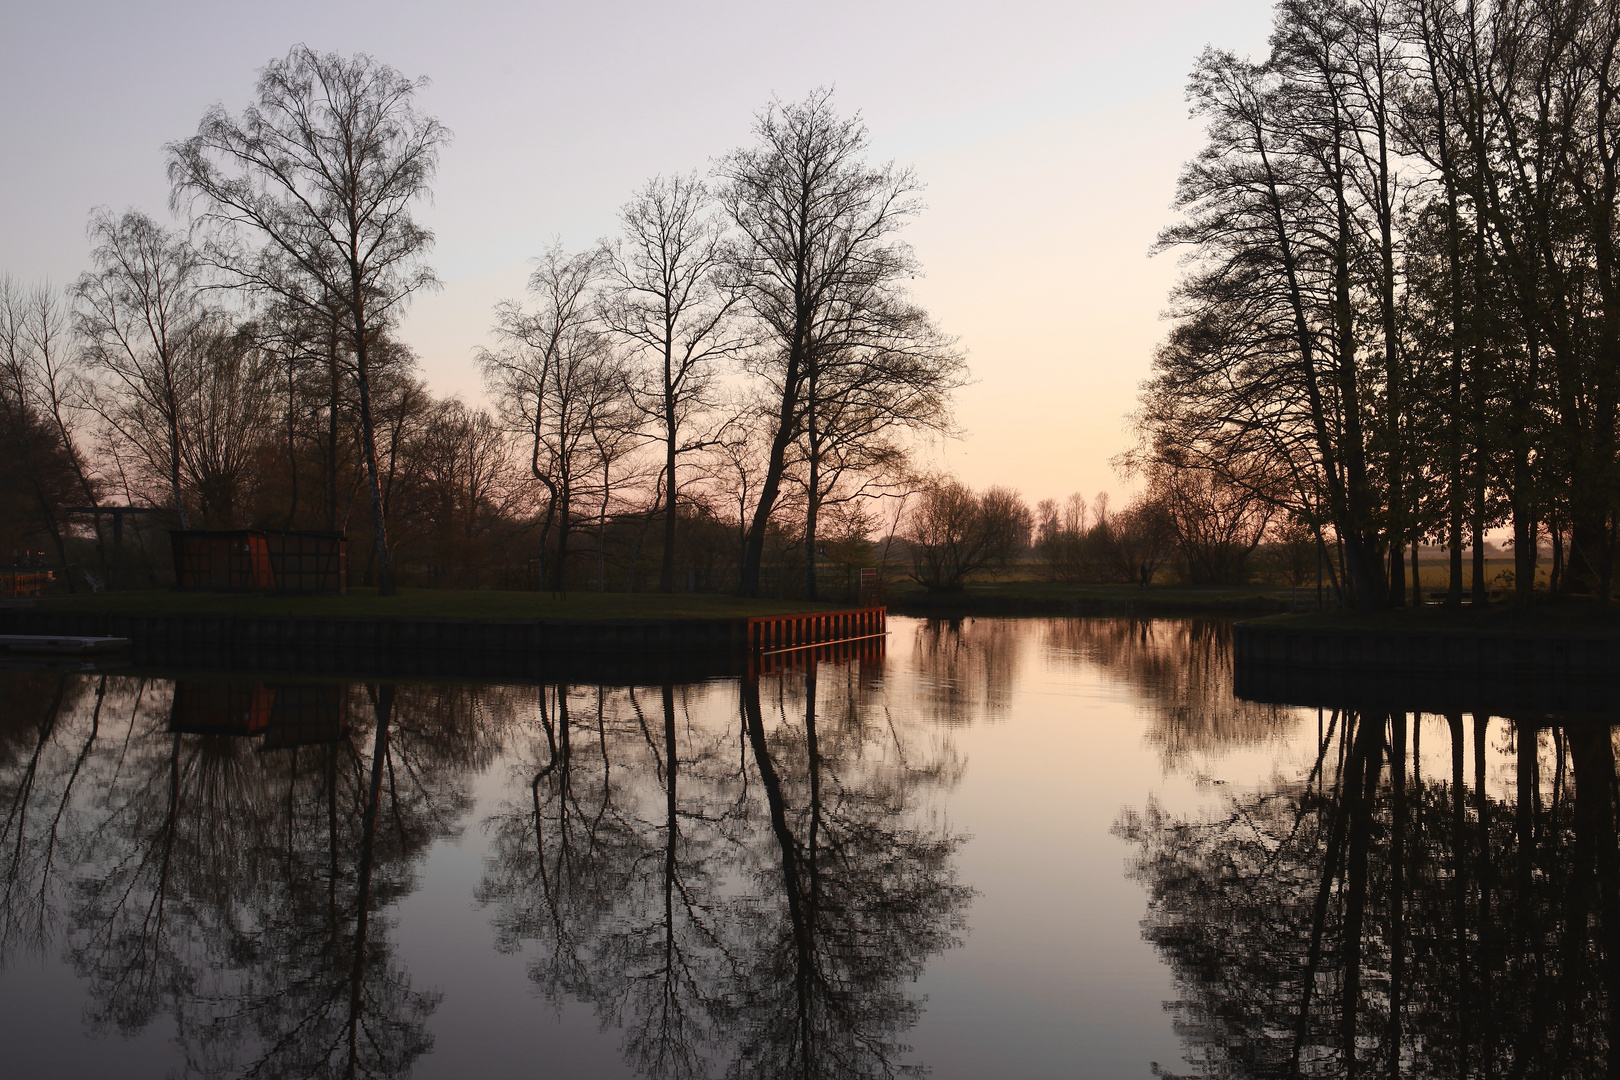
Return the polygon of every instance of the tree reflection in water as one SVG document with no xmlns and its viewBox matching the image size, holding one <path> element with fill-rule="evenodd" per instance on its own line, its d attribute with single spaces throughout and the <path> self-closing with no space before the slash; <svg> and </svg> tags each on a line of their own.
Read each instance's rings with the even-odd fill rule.
<svg viewBox="0 0 1620 1080">
<path fill-rule="evenodd" d="M 425 1026 L 438 997 L 412 988 L 409 975 L 392 957 L 386 920 L 375 915 L 411 889 L 413 868 L 434 841 L 453 834 L 470 806 L 468 765 L 492 757 L 504 730 L 486 714 L 501 712 L 504 692 L 422 687 L 325 687 L 326 715 L 307 730 L 282 730 L 277 740 L 242 737 L 278 720 L 274 688 L 225 689 L 50 673 L 9 673 L 0 689 L 13 705 L 0 738 L 0 789 L 9 805 L 0 842 L 7 854 L 0 923 L 5 958 L 61 941 L 76 970 L 90 981 L 86 1015 L 93 1030 L 138 1031 L 171 1014 L 187 1075 L 400 1076 L 432 1043 Z M 219 707 L 180 708 L 183 693 Z M 308 702 L 310 693 L 284 687 L 282 699 Z"/>
<path fill-rule="evenodd" d="M 916 621 L 911 646 L 912 666 L 917 676 L 916 697 L 910 706 L 924 711 L 930 721 L 943 725 L 957 725 L 982 720 L 1002 720 L 1016 692 L 1018 671 L 1029 635 L 1024 620 L 1006 618 L 984 619 L 924 619 Z"/>
<path fill-rule="evenodd" d="M 970 890 L 956 881 L 953 855 L 961 840 L 933 814 L 935 796 L 954 787 L 962 769 L 951 748 L 924 725 L 891 717 L 879 681 L 863 680 L 860 668 L 810 665 L 801 673 L 704 686 L 614 691 L 559 685 L 539 697 L 540 733 L 525 765 L 530 800 L 509 805 L 493 822 L 493 854 L 479 897 L 494 908 L 501 947 L 533 946 L 532 979 L 555 1002 L 573 996 L 593 1004 L 604 1024 L 623 1027 L 626 1060 L 648 1076 L 885 1077 L 915 1071 L 903 1042 L 922 1005 L 907 989 L 930 957 L 957 942 Z"/>
<path fill-rule="evenodd" d="M 958 940 L 970 891 L 956 880 L 957 835 L 942 823 L 941 803 L 963 771 L 948 736 L 913 715 L 892 715 L 878 669 L 812 663 L 798 671 L 739 681 L 643 688 L 278 685 L 36 673 L 0 675 L 0 794 L 7 808 L 0 837 L 0 963 L 57 949 L 86 982 L 90 1031 L 128 1035 L 170 1024 L 185 1076 L 403 1076 L 433 1044 L 428 1025 L 440 998 L 414 985 L 391 940 L 393 912 L 434 843 L 458 835 L 471 812 L 473 778 L 499 760 L 516 764 L 516 796 L 491 821 L 491 851 L 477 894 L 494 912 L 497 947 L 526 952 L 531 978 L 551 1001 L 582 1000 L 622 1033 L 625 1060 L 647 1076 L 887 1076 L 916 1071 L 904 1042 L 922 1007 L 910 986 L 929 958 Z"/>
<path fill-rule="evenodd" d="M 1293 713 L 1286 708 L 1240 700 L 1233 695 L 1231 623 L 1181 619 L 1061 618 L 968 618 L 919 620 L 912 633 L 911 665 L 918 677 L 913 708 L 922 709 L 935 724 L 952 725 L 1003 718 L 1018 689 L 1018 672 L 1032 646 L 1050 668 L 1077 674 L 1103 674 L 1110 682 L 1130 688 L 1149 713 L 1148 743 L 1157 749 L 1166 768 L 1174 767 L 1190 755 L 1284 740 L 1293 727 Z"/>
<path fill-rule="evenodd" d="M 474 892 L 493 920 L 495 947 L 518 955 L 533 986 L 553 1005 L 587 1003 L 634 1070 L 650 1077 L 884 1077 L 917 1070 L 906 1043 L 923 1007 L 911 985 L 932 958 L 960 938 L 970 893 L 956 875 L 961 836 L 943 822 L 964 767 L 954 747 L 965 723 L 1000 718 L 1033 659 L 1067 677 L 1104 675 L 1132 688 L 1160 763 L 1191 773 L 1190 756 L 1296 737 L 1301 714 L 1232 700 L 1225 629 L 1201 624 L 1113 620 L 969 621 L 918 624 L 899 679 L 868 663 L 822 664 L 740 680 L 628 687 L 273 686 L 11 671 L 0 685 L 0 964 L 60 952 L 85 983 L 87 1023 L 100 1033 L 172 1032 L 184 1076 L 404 1076 L 428 1050 L 438 996 L 405 969 L 393 922 L 431 847 L 466 827 L 476 778 L 493 769 L 512 782 L 487 795 L 489 850 Z M 1612 1002 L 1620 987 L 1620 790 L 1611 730 L 1600 725 L 1346 711 L 1325 716 L 1302 764 L 1204 817 L 1177 817 L 1154 803 L 1117 821 L 1151 901 L 1145 931 L 1178 979 L 1175 1019 L 1196 1075 L 1211 1077 L 1353 1076 L 1578 1077 L 1620 1071 Z"/>
<path fill-rule="evenodd" d="M 78 712 L 92 683 L 56 672 L 19 672 L 8 675 L 0 685 L 8 708 L 0 711 L 0 776 L 7 778 L 0 791 L 9 796 L 0 841 L 4 877 L 0 884 L 0 968 L 19 955 L 36 955 L 44 951 L 58 931 L 60 907 L 57 902 L 66 884 L 59 878 L 71 869 L 71 855 L 58 842 L 76 783 L 98 731 L 107 685 L 105 679 L 96 680 L 88 731 L 74 746 L 58 737 L 62 717 Z"/>
<path fill-rule="evenodd" d="M 1612 730 L 1600 724 L 1541 727 L 1453 714 L 1439 718 L 1344 711 L 1326 718 L 1316 760 L 1306 776 L 1227 799 L 1225 815 L 1211 820 L 1178 820 L 1150 802 L 1143 812 L 1125 811 L 1116 829 L 1137 847 L 1133 871 L 1151 893 L 1144 933 L 1171 963 L 1182 995 L 1172 1006 L 1197 1075 L 1207 1077 L 1337 1076 L 1584 1077 L 1620 1072 L 1620 1041 L 1613 1004 L 1620 989 L 1620 851 L 1617 847 L 1616 764 Z M 1445 753 L 1422 756 L 1420 738 L 1445 737 Z M 1488 777 L 1505 773 L 1512 782 L 1493 790 Z"/>
<path fill-rule="evenodd" d="M 1157 748 L 1167 769 L 1191 755 L 1280 740 L 1293 728 L 1294 713 L 1278 706 L 1245 701 L 1234 696 L 1230 623 L 1183 619 L 1148 620 L 1095 618 L 1042 621 L 1042 646 L 1050 661 L 1063 668 L 1094 667 L 1140 694 L 1150 713 L 1147 741 Z"/>
</svg>

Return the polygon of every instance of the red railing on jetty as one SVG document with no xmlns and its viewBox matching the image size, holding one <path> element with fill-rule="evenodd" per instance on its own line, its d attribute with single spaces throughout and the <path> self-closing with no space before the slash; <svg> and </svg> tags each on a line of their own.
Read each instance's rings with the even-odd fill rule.
<svg viewBox="0 0 1620 1080">
<path fill-rule="evenodd" d="M 768 652 L 802 648 L 839 641 L 849 641 L 881 636 L 886 633 L 886 606 L 841 611 L 749 618 L 746 628 L 746 643 L 749 650 L 755 652 Z"/>
<path fill-rule="evenodd" d="M 886 652 L 886 635 L 873 636 L 750 654 L 747 658 L 747 674 L 750 679 L 816 670 L 820 664 L 845 663 L 853 662 L 860 665 L 881 664 Z"/>
</svg>

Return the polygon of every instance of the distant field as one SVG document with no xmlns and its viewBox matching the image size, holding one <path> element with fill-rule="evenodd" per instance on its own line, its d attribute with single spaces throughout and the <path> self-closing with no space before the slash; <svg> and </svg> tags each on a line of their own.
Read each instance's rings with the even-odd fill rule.
<svg viewBox="0 0 1620 1080">
<path fill-rule="evenodd" d="M 1250 615 L 1289 610 L 1296 597 L 1301 605 L 1313 605 L 1316 585 L 1314 572 L 1296 590 L 1284 585 L 1196 586 L 1177 583 L 1171 573 L 1160 570 L 1151 589 L 1143 590 L 1133 583 L 1107 584 L 1076 584 L 1048 581 L 1043 563 L 1027 562 L 976 575 L 959 594 L 928 594 L 913 582 L 902 580 L 891 583 L 890 602 L 899 609 L 919 614 L 1166 614 Z M 1431 594 L 1449 587 L 1445 551 L 1425 549 L 1420 558 L 1421 586 Z M 1488 588 L 1499 594 L 1511 590 L 1512 554 L 1494 553 L 1484 561 Z M 1547 586 L 1550 559 L 1544 558 L 1538 566 L 1538 585 Z M 1463 589 L 1470 588 L 1471 563 L 1465 553 Z M 1323 579 L 1327 602 L 1332 603 L 1331 580 Z"/>
<path fill-rule="evenodd" d="M 1046 567 L 1041 562 L 1014 563 L 998 570 L 979 572 L 968 587 L 1022 584 L 1062 585 L 1048 581 Z M 1448 567 L 1444 550 L 1425 548 L 1420 556 L 1420 575 L 1423 588 L 1442 589 L 1448 587 Z M 1512 555 L 1492 554 L 1485 559 L 1486 580 L 1492 589 L 1508 588 L 1504 572 L 1510 576 L 1515 566 Z M 1190 589 L 1200 592 L 1204 588 L 1175 584 L 1173 572 L 1162 568 L 1155 576 L 1156 587 Z M 1540 585 L 1548 584 L 1551 559 L 1544 553 L 1538 564 L 1537 580 Z M 1260 591 L 1287 592 L 1288 586 L 1271 584 L 1240 587 Z M 1463 571 L 1465 590 L 1470 586 L 1471 557 L 1465 551 Z M 1071 585 L 1063 587 L 1087 589 L 1106 589 L 1132 587 L 1125 585 Z M 1308 580 L 1300 586 L 1314 588 L 1315 577 L 1313 568 Z M 1410 563 L 1408 559 L 1407 570 L 1409 584 Z M 908 581 L 905 587 L 914 588 Z"/>
<path fill-rule="evenodd" d="M 918 614 L 1057 614 L 1184 614 L 1239 615 L 1287 610 L 1291 590 L 1257 586 L 1207 587 L 1157 585 L 1145 590 L 1133 584 L 1072 584 L 1027 580 L 969 583 L 961 593 L 928 594 L 914 586 L 892 592 L 890 601 L 897 609 Z"/>
<path fill-rule="evenodd" d="M 1446 589 L 1449 583 L 1448 567 L 1444 559 L 1444 553 L 1438 553 L 1434 559 L 1420 558 L 1420 575 L 1423 588 Z M 1511 556 L 1486 558 L 1485 563 L 1486 584 L 1495 589 L 1511 588 L 1509 582 L 1514 572 L 1514 561 Z M 1550 559 L 1544 558 L 1537 563 L 1537 583 L 1544 586 L 1549 583 Z M 1463 586 L 1466 591 L 1470 586 L 1472 569 L 1470 559 L 1465 555 L 1463 570 Z"/>
<path fill-rule="evenodd" d="M 557 599 L 550 593 L 508 591 L 401 589 L 394 597 L 378 597 L 374 588 L 353 589 L 347 596 L 262 596 L 238 594 L 183 593 L 160 590 L 86 594 L 41 599 L 40 605 L 54 609 L 161 615 L 228 615 L 381 618 L 536 619 L 559 621 L 661 621 L 691 619 L 728 619 L 832 609 L 834 605 L 743 599 L 727 596 L 681 594 L 576 592 Z"/>
</svg>

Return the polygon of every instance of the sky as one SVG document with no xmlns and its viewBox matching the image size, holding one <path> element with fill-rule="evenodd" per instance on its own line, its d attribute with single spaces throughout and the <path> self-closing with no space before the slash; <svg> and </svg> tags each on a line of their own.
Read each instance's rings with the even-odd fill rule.
<svg viewBox="0 0 1620 1080">
<path fill-rule="evenodd" d="M 162 145 L 191 135 L 212 103 L 236 112 L 251 101 L 257 70 L 301 41 L 320 51 L 366 52 L 407 75 L 431 78 L 418 103 L 455 134 L 442 157 L 433 200 L 417 214 L 437 235 L 431 259 L 444 288 L 414 301 L 401 328 L 434 391 L 484 402 L 473 350 L 488 343 L 493 305 L 522 295 L 532 259 L 555 238 L 575 250 L 615 231 L 617 208 L 651 175 L 706 169 L 749 138 L 755 114 L 775 97 L 790 102 L 828 85 L 841 112 L 859 112 L 871 132 L 871 157 L 913 167 L 925 185 L 926 209 L 904 232 L 926 271 L 914 293 L 966 352 L 974 381 L 956 399 L 963 436 L 918 452 L 976 487 L 1004 483 L 1035 499 L 1129 489 L 1109 461 L 1133 441 L 1128 420 L 1165 324 L 1160 317 L 1178 269 L 1174 253 L 1149 257 L 1155 234 L 1172 220 L 1176 173 L 1202 142 L 1182 95 L 1188 71 L 1206 44 L 1250 54 L 1263 50 L 1271 18 L 1269 0 L 857 3 L 379 3 L 3 3 L 6 32 L 0 39 L 0 206 L 0 274 L 65 286 L 87 267 L 89 211 L 133 207 L 169 220 Z"/>
</svg>

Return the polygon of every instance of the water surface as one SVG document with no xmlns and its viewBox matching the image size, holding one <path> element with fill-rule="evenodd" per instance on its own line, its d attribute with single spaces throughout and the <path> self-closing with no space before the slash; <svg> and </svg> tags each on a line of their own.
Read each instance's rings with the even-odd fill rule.
<svg viewBox="0 0 1620 1080">
<path fill-rule="evenodd" d="M 1620 917 L 1613 746 L 1606 723 L 1267 706 L 1233 698 L 1227 629 L 1187 620 L 892 620 L 886 651 L 846 662 L 779 664 L 756 677 L 646 686 L 353 683 L 217 673 L 12 671 L 0 674 L 0 1024 L 11 1072 L 58 1076 L 780 1076 L 1093 1077 L 1509 1073 L 1572 1075 L 1605 1069 Z"/>
</svg>

